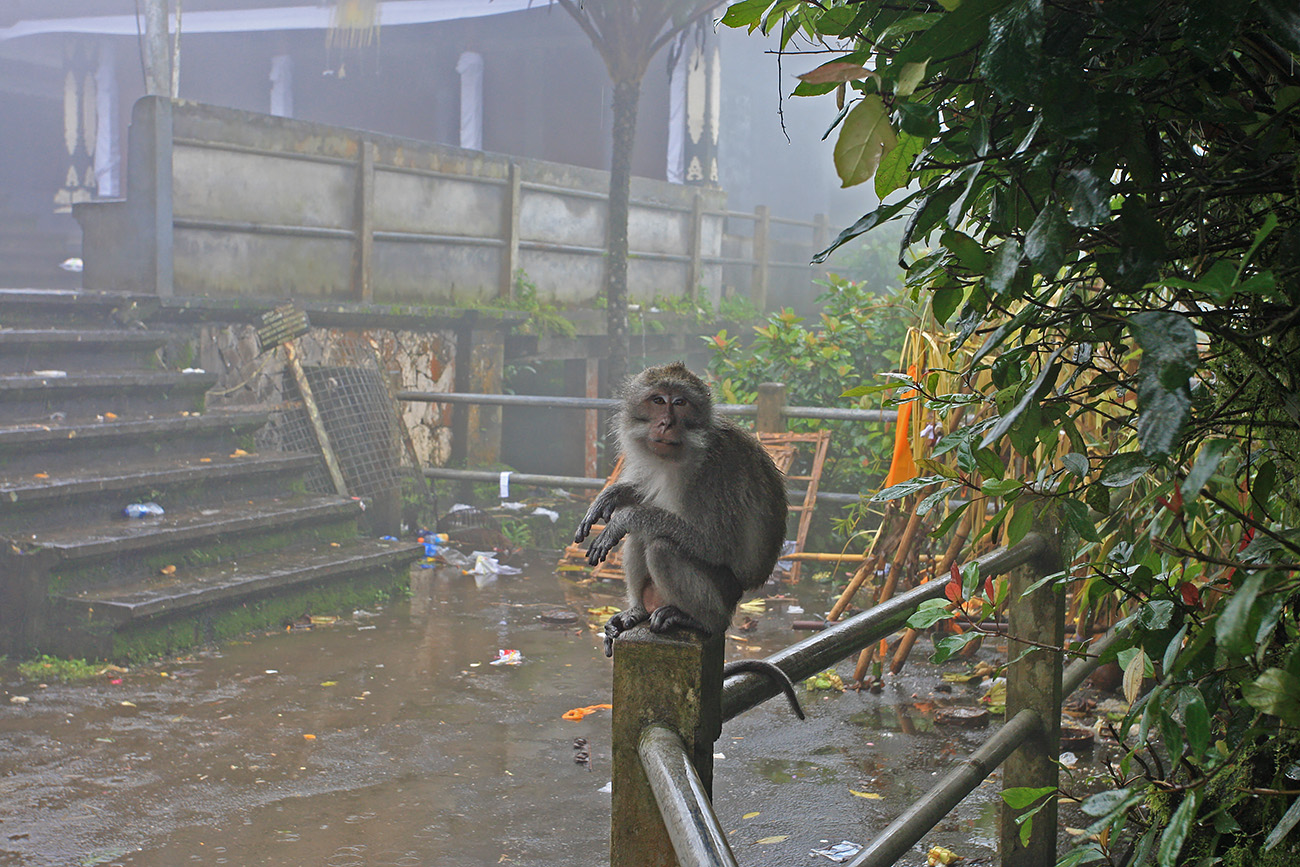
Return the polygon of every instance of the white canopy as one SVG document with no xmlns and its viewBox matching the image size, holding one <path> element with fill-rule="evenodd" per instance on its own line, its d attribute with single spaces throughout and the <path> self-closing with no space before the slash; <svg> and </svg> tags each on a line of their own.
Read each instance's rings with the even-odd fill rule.
<svg viewBox="0 0 1300 867">
<path fill-rule="evenodd" d="M 184 13 L 182 26 L 185 34 L 327 29 L 331 26 L 332 7 L 312 5 L 217 11 L 196 11 Z M 479 17 L 525 10 L 533 6 L 548 5 L 548 0 L 385 0 L 379 7 L 379 25 L 384 26 L 400 26 Z M 12 25 L 0 28 L 0 42 L 26 36 L 57 33 L 80 33 L 136 36 L 143 25 L 135 15 L 112 15 L 20 20 Z"/>
</svg>

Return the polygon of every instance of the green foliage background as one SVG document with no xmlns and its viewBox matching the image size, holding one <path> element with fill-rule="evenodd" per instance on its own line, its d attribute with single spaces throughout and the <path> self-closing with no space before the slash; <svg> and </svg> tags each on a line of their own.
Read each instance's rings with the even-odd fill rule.
<svg viewBox="0 0 1300 867">
<path fill-rule="evenodd" d="M 974 355 L 964 373 L 987 408 L 946 444 L 958 452 L 958 477 L 931 480 L 1039 504 L 1020 511 L 1069 529 L 1074 566 L 1059 579 L 1088 601 L 1120 604 L 1129 630 L 1119 655 L 1131 674 L 1149 669 L 1154 679 L 1120 727 L 1131 748 L 1109 791 L 1088 798 L 1083 808 L 1096 819 L 1086 842 L 1063 855 L 1061 864 L 1290 864 L 1300 852 L 1293 829 L 1300 819 L 1300 617 L 1297 458 L 1300 454 L 1300 273 L 1300 9 L 1285 0 L 940 0 L 933 2 L 742 0 L 726 10 L 725 25 L 779 32 L 786 52 L 814 51 L 795 96 L 839 95 L 835 164 L 844 186 L 872 183 L 882 203 L 843 231 L 830 250 L 884 224 L 903 224 L 900 252 L 908 286 Z M 930 392 L 926 402 L 941 413 L 956 403 L 952 396 Z M 1004 481 L 1005 456 L 1013 456 L 1022 474 Z M 820 373 L 854 379 L 830 364 Z"/>
</svg>

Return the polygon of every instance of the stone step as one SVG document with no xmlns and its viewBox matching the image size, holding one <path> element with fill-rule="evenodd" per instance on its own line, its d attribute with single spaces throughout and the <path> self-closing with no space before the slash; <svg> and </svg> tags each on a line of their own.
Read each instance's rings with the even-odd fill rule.
<svg viewBox="0 0 1300 867">
<path fill-rule="evenodd" d="M 27 556 L 42 556 L 48 561 L 53 586 L 61 588 L 96 588 L 129 582 L 140 574 L 153 574 L 163 566 L 192 567 L 261 551 L 282 549 L 309 540 L 329 542 L 356 536 L 356 525 L 364 510 L 359 501 L 345 497 L 303 495 L 232 504 L 221 508 L 193 508 L 171 511 L 157 518 L 130 519 L 121 517 L 81 527 L 66 527 L 29 534 L 13 542 Z"/>
<path fill-rule="evenodd" d="M 161 367 L 154 354 L 175 337 L 167 332 L 118 329 L 54 329 L 0 328 L 0 374 L 31 374 L 35 371 L 55 369 L 67 372 L 99 372 L 129 368 L 144 369 Z"/>
<path fill-rule="evenodd" d="M 402 581 L 411 561 L 418 556 L 423 546 L 408 542 L 355 538 L 332 544 L 326 543 L 242 557 L 236 561 L 191 569 L 179 569 L 170 576 L 157 575 L 107 590 L 81 592 L 55 597 L 51 634 L 52 645 L 61 654 L 126 659 L 137 659 L 239 634 L 251 623 L 274 625 L 318 610 L 333 613 L 372 601 L 374 594 L 392 589 Z"/>
<path fill-rule="evenodd" d="M 172 458 L 123 462 L 82 472 L 53 467 L 39 476 L 0 477 L 0 535 L 36 534 L 57 526 L 89 525 L 121 515 L 123 507 L 134 502 L 155 501 L 166 509 L 215 508 L 224 504 L 277 495 L 290 491 L 319 460 L 316 455 L 301 453 L 253 454 L 237 457 L 219 453 L 207 459 Z"/>
<path fill-rule="evenodd" d="M 248 449 L 253 434 L 268 421 L 268 412 L 255 411 L 214 410 L 205 413 L 130 420 L 76 422 L 60 421 L 31 422 L 0 429 L 0 472 L 9 477 L 45 471 L 51 466 L 70 467 L 90 467 L 103 462 L 105 454 L 111 454 L 115 460 L 140 460 L 155 457 L 161 450 L 174 457 L 198 457 L 215 453 L 230 454 L 242 441 Z"/>
<path fill-rule="evenodd" d="M 33 326 L 38 327 L 85 325 L 99 329 L 113 323 L 124 324 L 148 318 L 147 311 L 156 310 L 160 303 L 156 297 L 138 294 L 112 293 L 82 290 L 78 288 L 54 289 L 0 288 L 0 322 L 7 327 Z M 74 273 L 73 277 L 79 283 L 80 275 Z"/>
<path fill-rule="evenodd" d="M 0 416 L 10 425 L 25 422 L 59 420 L 91 420 L 112 414 L 123 419 L 203 411 L 205 393 L 216 384 L 217 378 L 209 373 L 139 372 L 116 373 L 76 373 L 65 376 L 0 375 Z"/>
</svg>

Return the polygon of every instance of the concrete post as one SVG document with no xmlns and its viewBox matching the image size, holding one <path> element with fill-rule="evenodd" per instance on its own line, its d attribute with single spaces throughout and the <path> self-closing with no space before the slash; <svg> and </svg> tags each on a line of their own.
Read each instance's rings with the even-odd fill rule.
<svg viewBox="0 0 1300 867">
<path fill-rule="evenodd" d="M 672 844 L 637 752 L 643 731 L 648 725 L 660 724 L 680 736 L 706 791 L 711 793 L 713 744 L 721 734 L 721 687 L 724 644 L 722 635 L 706 640 L 686 631 L 656 636 L 643 625 L 619 636 L 614 652 L 612 737 L 613 790 L 612 801 L 610 867 L 673 867 L 677 864 Z"/>
<path fill-rule="evenodd" d="M 770 235 L 770 208 L 764 204 L 755 207 L 755 216 L 753 236 L 753 256 L 754 262 L 750 298 L 761 313 L 766 312 L 770 265 L 769 239 Z"/>
<path fill-rule="evenodd" d="M 692 209 L 690 215 L 690 236 L 688 240 L 690 261 L 687 279 L 686 293 L 688 297 L 698 300 L 700 287 L 703 279 L 702 248 L 703 208 L 703 196 L 697 189 L 692 196 Z"/>
<path fill-rule="evenodd" d="M 782 433 L 787 431 L 787 422 L 784 412 L 786 401 L 786 388 L 783 383 L 761 383 L 758 388 L 757 403 L 757 416 L 755 430 L 761 433 Z"/>
<path fill-rule="evenodd" d="M 507 172 L 507 182 L 504 195 L 502 221 L 503 242 L 499 279 L 498 296 L 504 299 L 513 298 L 515 275 L 519 266 L 521 188 L 521 169 L 517 162 L 510 161 Z"/>
<path fill-rule="evenodd" d="M 1003 769 L 1003 788 L 1058 786 L 1059 780 L 1060 709 L 1062 701 L 1062 653 L 1052 649 L 1064 646 L 1065 595 L 1054 587 L 1041 587 L 1028 597 L 1023 594 L 1032 583 L 1060 569 L 1059 539 L 1047 534 L 1049 543 L 1037 558 L 1009 573 L 1008 655 L 1006 719 L 1010 720 L 1023 709 L 1034 710 L 1042 724 L 1006 762 Z M 1020 826 L 1015 823 L 1016 812 L 1003 803 L 1000 824 L 1000 850 L 1002 867 L 1034 867 L 1055 863 L 1058 814 L 1056 799 L 1054 795 L 1033 818 L 1032 832 L 1027 846 L 1020 845 Z"/>
<path fill-rule="evenodd" d="M 593 478 L 598 477 L 599 411 L 592 409 L 575 414 L 576 424 L 573 431 L 577 443 L 578 475 Z M 578 397 L 599 398 L 598 360 L 594 358 L 580 359 L 569 359 L 564 362 L 565 395 Z"/>
<path fill-rule="evenodd" d="M 374 188 L 376 145 L 370 141 L 362 141 L 359 153 L 356 181 L 355 241 L 353 283 L 353 299 L 363 303 L 369 303 L 373 301 L 372 270 L 374 238 Z"/>
</svg>

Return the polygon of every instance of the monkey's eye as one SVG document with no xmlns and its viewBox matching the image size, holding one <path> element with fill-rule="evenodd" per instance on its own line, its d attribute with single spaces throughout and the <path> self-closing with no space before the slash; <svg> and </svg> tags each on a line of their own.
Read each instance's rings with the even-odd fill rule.
<svg viewBox="0 0 1300 867">
<path fill-rule="evenodd" d="M 652 403 L 661 405 L 667 402 L 663 395 L 655 394 L 650 397 L 650 400 Z"/>
<path fill-rule="evenodd" d="M 685 406 L 689 403 L 685 398 L 681 397 L 675 397 L 672 402 L 674 406 Z"/>
</svg>

